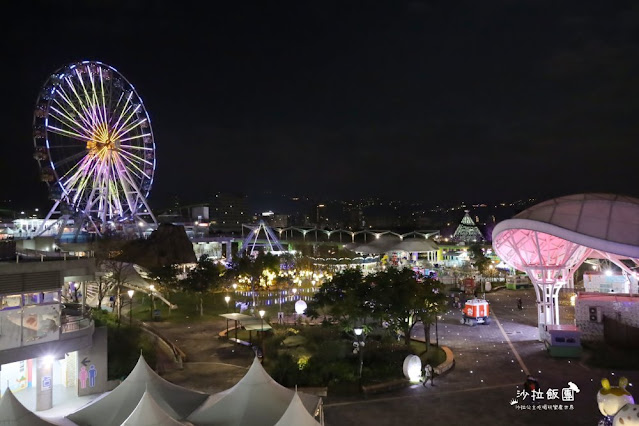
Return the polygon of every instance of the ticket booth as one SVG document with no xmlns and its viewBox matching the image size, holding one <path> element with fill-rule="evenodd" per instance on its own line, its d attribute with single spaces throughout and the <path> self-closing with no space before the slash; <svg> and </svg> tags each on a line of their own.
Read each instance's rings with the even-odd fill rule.
<svg viewBox="0 0 639 426">
<path fill-rule="evenodd" d="M 545 343 L 548 353 L 553 357 L 560 357 L 579 358 L 582 353 L 582 349 L 580 341 L 581 332 L 575 325 L 546 325 L 545 328 L 546 334 Z"/>
</svg>

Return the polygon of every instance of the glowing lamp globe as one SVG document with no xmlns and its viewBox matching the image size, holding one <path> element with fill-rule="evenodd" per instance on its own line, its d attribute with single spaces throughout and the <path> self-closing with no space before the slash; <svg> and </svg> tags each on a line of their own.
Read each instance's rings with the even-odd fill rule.
<svg viewBox="0 0 639 426">
<path fill-rule="evenodd" d="M 304 313 L 307 308 L 307 304 L 306 302 L 302 300 L 298 300 L 295 304 L 295 310 L 298 315 L 300 315 L 304 314 Z"/>
<path fill-rule="evenodd" d="M 408 355 L 405 359 L 403 365 L 403 370 L 404 376 L 412 382 L 416 382 L 419 381 L 422 373 L 422 364 L 421 360 L 418 356 L 414 355 Z"/>
</svg>

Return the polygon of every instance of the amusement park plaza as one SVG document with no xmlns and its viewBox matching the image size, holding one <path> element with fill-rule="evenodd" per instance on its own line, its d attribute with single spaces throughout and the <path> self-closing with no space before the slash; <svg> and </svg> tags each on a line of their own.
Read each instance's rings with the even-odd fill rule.
<svg viewBox="0 0 639 426">
<path fill-rule="evenodd" d="M 539 203 L 496 225 L 488 236 L 467 211 L 446 237 L 439 231 L 352 230 L 272 226 L 264 220 L 242 225 L 242 233 L 197 233 L 210 222 L 204 209 L 196 209 L 193 217 L 157 225 L 153 220 L 98 232 L 87 221 L 22 219 L 4 223 L 0 271 L 0 377 L 4 395 L 0 401 L 0 419 L 11 424 L 109 425 L 132 424 L 325 424 L 330 425 L 369 424 L 388 425 L 426 420 L 435 424 L 531 424 L 535 423 L 589 425 L 602 421 L 634 425 L 637 419 L 620 420 L 627 410 L 636 410 L 631 397 L 639 366 L 634 356 L 639 328 L 639 310 L 636 265 L 639 258 L 639 199 L 605 194 L 564 196 Z M 396 320 L 395 307 L 387 307 L 385 315 L 366 314 L 364 301 L 351 300 L 345 312 L 329 291 L 344 291 L 350 298 L 359 291 L 345 277 L 360 279 L 363 287 L 391 275 L 395 286 L 409 285 L 401 271 L 441 296 L 431 307 L 409 306 L 411 327 L 404 329 Z M 311 342 L 317 334 L 326 340 L 322 349 Z M 330 355 L 323 351 L 330 346 L 349 348 Z M 398 298 L 391 303 L 415 303 L 409 298 Z M 397 351 L 402 357 L 383 355 L 387 350 Z M 326 359 L 313 365 L 312 357 Z"/>
<path fill-rule="evenodd" d="M 639 425 L 632 394 L 639 377 L 636 351 L 639 346 L 639 199 L 614 194 L 576 194 L 527 204 L 501 220 L 484 205 L 459 205 L 444 212 L 448 218 L 437 222 L 421 217 L 397 224 L 398 204 L 390 206 L 393 215 L 373 211 L 382 203 L 346 203 L 341 217 L 333 219 L 331 205 L 316 203 L 294 216 L 267 211 L 253 217 L 241 197 L 217 195 L 212 203 L 154 212 L 148 201 L 156 173 L 156 145 L 148 113 L 136 88 L 114 68 L 98 61 L 70 63 L 51 74 L 38 94 L 33 115 L 33 153 L 52 205 L 48 211 L 21 212 L 0 223 L 0 425 L 244 425 L 248 426 L 397 424 L 550 425 Z"/>
</svg>

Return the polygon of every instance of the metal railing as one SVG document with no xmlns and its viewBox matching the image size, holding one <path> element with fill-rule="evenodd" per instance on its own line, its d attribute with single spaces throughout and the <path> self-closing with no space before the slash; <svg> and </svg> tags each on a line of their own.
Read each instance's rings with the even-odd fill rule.
<svg viewBox="0 0 639 426">
<path fill-rule="evenodd" d="M 88 314 L 84 316 L 70 316 L 62 317 L 61 333 L 65 333 L 77 331 L 91 326 L 92 320 Z"/>
<path fill-rule="evenodd" d="M 30 249 L 21 249 L 16 251 L 15 258 L 16 263 L 25 262 L 35 262 L 33 261 L 42 262 L 49 261 L 70 260 L 74 260 L 94 257 L 94 253 L 91 251 L 86 252 L 85 256 L 70 255 L 69 252 L 62 251 L 58 252 L 52 251 L 46 251 Z"/>
</svg>

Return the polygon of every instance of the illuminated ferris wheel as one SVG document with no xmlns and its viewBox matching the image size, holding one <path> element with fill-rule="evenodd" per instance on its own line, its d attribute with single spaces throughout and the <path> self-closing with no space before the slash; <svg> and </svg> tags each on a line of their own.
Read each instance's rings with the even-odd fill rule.
<svg viewBox="0 0 639 426">
<path fill-rule="evenodd" d="M 114 68 L 100 62 L 87 61 L 68 65 L 53 73 L 46 82 L 37 100 L 33 123 L 35 158 L 40 165 L 41 177 L 49 186 L 51 197 L 55 202 L 38 233 L 42 233 L 47 220 L 57 214 L 60 219 L 73 219 L 76 229 L 85 226 L 99 234 L 127 223 L 145 224 L 156 221 L 146 201 L 153 182 L 156 161 L 154 140 L 149 117 L 140 97 L 131 84 Z"/>
</svg>

